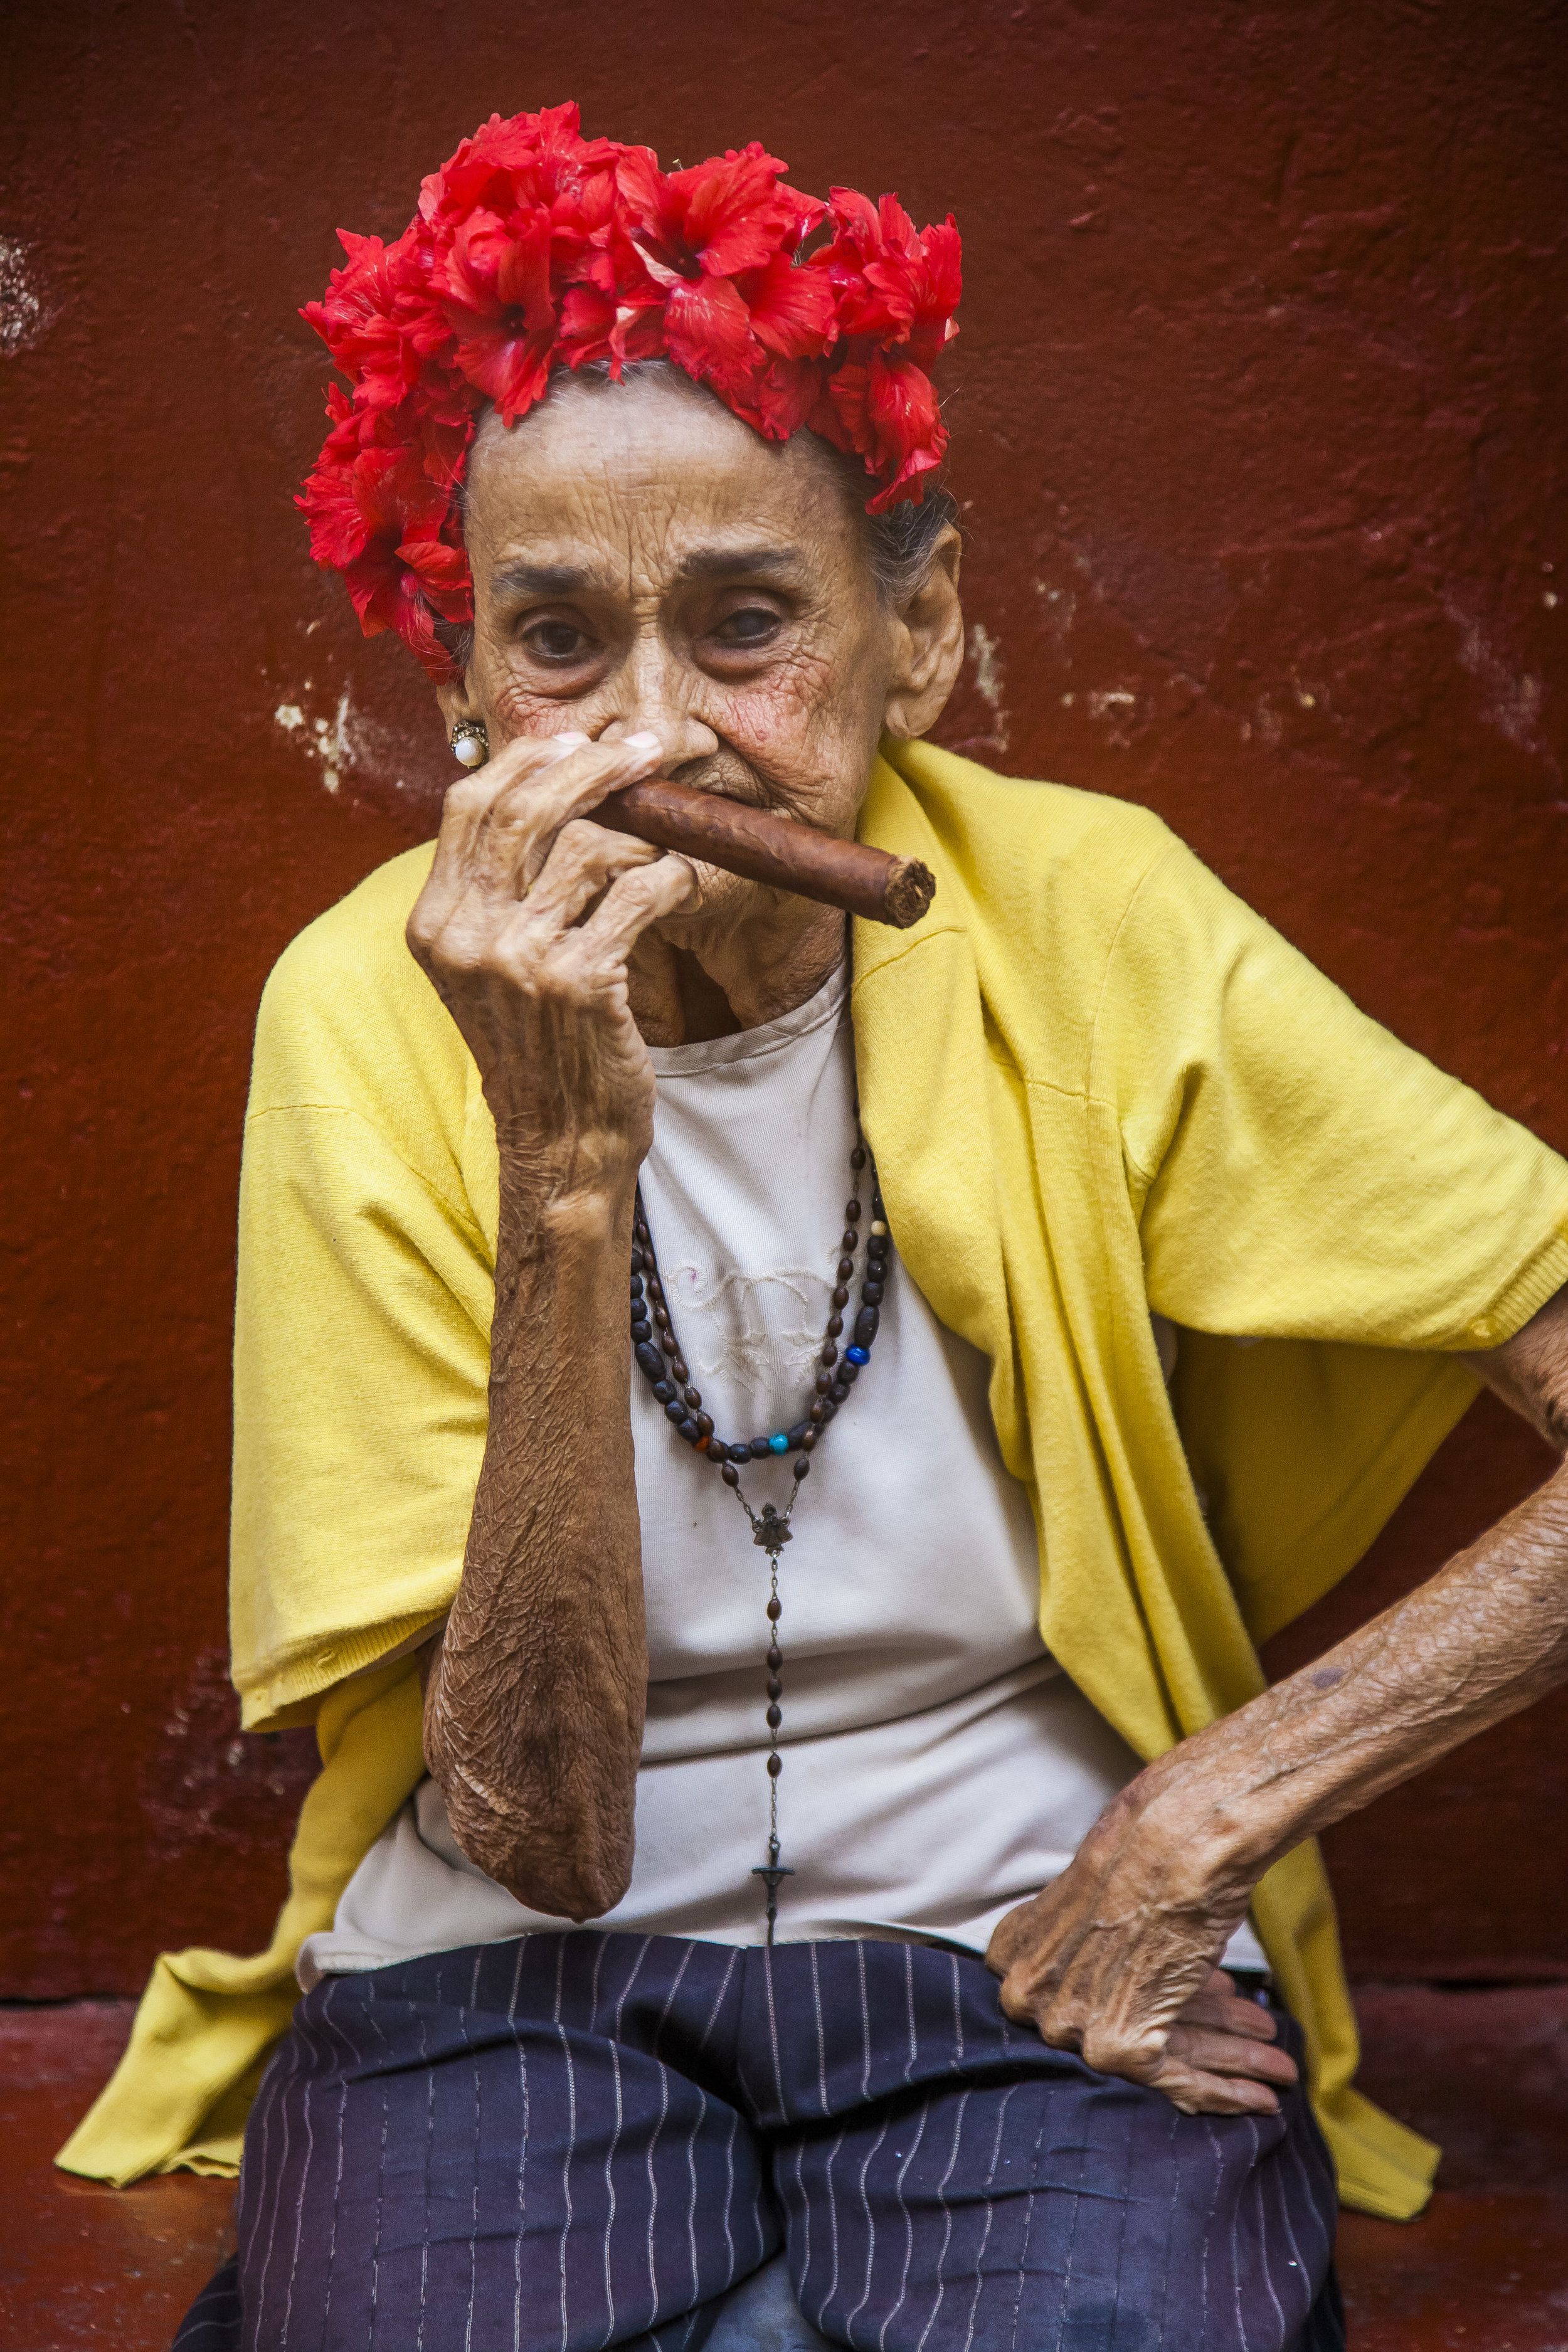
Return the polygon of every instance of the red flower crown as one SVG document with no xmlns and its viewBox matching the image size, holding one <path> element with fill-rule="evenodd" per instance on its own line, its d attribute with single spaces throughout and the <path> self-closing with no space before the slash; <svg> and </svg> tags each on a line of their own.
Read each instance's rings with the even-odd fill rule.
<svg viewBox="0 0 1568 2352">
<path fill-rule="evenodd" d="M 939 462 L 948 439 L 927 370 L 955 330 L 962 244 L 952 219 L 918 233 L 897 200 L 834 188 L 826 205 L 784 184 L 784 165 L 755 145 L 667 175 L 649 149 L 581 137 L 576 106 L 489 121 L 422 185 L 416 217 L 393 244 L 339 232 L 349 260 L 332 274 L 325 299 L 302 310 L 353 387 L 328 391 L 329 436 L 300 496 L 316 562 L 342 572 L 366 635 L 395 628 L 437 681 L 458 675 L 432 624 L 470 622 L 474 606 L 458 500 L 479 406 L 492 401 L 509 426 L 543 395 L 552 370 L 605 361 L 617 381 L 626 362 L 665 357 L 712 391 L 747 425 L 772 440 L 807 427 L 863 461 L 874 485 L 868 512 L 922 498 L 923 476 Z M 825 224 L 829 237 L 805 257 L 802 241 Z"/>
</svg>

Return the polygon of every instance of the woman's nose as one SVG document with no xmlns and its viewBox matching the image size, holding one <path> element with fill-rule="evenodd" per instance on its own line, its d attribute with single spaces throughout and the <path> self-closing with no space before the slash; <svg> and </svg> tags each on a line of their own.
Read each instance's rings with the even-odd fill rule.
<svg viewBox="0 0 1568 2352">
<path fill-rule="evenodd" d="M 666 748 L 671 767 L 711 756 L 719 748 L 719 735 L 689 708 L 689 690 L 692 681 L 679 663 L 669 659 L 668 649 L 656 642 L 640 646 L 617 679 L 614 716 L 598 732 L 601 740 L 616 740 L 649 731 L 656 732 Z"/>
</svg>

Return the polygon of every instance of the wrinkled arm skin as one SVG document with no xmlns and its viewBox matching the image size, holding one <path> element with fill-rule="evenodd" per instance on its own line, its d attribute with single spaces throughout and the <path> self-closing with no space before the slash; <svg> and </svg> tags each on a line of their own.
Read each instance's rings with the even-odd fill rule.
<svg viewBox="0 0 1568 2352">
<path fill-rule="evenodd" d="M 1267 2084 L 1220 2073 L 1177 2021 L 1245 1914 L 1257 1882 L 1285 1853 L 1568 1680 L 1568 1465 L 1422 1586 L 1305 1668 L 1154 1761 L 1111 1803 L 1059 1880 L 1000 1922 L 988 1953 L 1006 2013 L 1100 2069 L 1159 2089 L 1184 2112 L 1270 2113 L 1279 2103 Z M 1478 1375 L 1563 1454 L 1568 1448 L 1568 1289 L 1497 1350 L 1465 1358 Z"/>
<path fill-rule="evenodd" d="M 610 1910 L 625 1893 L 633 1864 L 635 1783 L 643 1730 L 647 1671 L 638 1517 L 633 1473 L 625 1331 L 632 1196 L 535 1225 L 521 1199 L 503 1210 L 489 1389 L 489 1429 L 458 1594 L 440 1641 L 426 1656 L 425 1748 L 459 1845 L 482 1869 L 535 1910 L 581 1921 Z"/>
</svg>

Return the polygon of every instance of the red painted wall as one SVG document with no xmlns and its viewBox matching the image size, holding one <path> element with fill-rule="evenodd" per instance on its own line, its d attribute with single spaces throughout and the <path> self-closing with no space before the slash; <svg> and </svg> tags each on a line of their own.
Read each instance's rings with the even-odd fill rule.
<svg viewBox="0 0 1568 2352">
<path fill-rule="evenodd" d="M 1018 773 L 1049 775 L 1148 802 L 1373 1013 L 1566 1148 L 1564 913 L 1564 164 L 1561 17 L 1535 0 L 1463 9 L 1398 0 L 1183 8 L 1157 0 L 650 5 L 505 10 L 469 0 L 192 0 L 10 12 L 0 280 L 5 506 L 5 1021 L 6 1501 L 4 1992 L 132 1989 L 158 1944 L 261 1936 L 306 1762 L 299 1740 L 237 1742 L 223 1676 L 227 1374 L 237 1139 L 257 992 L 284 941 L 371 866 L 427 831 L 447 761 L 425 685 L 391 641 L 361 644 L 338 589 L 311 572 L 289 496 L 317 442 L 324 356 L 294 314 L 332 263 L 334 226 L 395 232 L 427 170 L 484 114 L 579 96 L 587 123 L 688 159 L 760 136 L 806 185 L 896 186 L 921 216 L 954 209 L 968 242 L 964 331 L 947 376 L 971 551 L 972 664 L 944 736 Z M 1334 1839 L 1352 1961 L 1362 1974 L 1568 1967 L 1568 1889 L 1541 1864 L 1568 1796 L 1568 1704 L 1508 1726 Z M 1366 1568 L 1316 1614 L 1320 1634 L 1382 1601 L 1542 1475 L 1541 1451 L 1489 1406 L 1469 1420 Z"/>
</svg>

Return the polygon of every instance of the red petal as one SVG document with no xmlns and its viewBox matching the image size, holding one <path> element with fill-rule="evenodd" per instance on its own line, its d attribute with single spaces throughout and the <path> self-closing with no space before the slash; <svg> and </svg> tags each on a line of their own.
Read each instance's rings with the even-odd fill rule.
<svg viewBox="0 0 1568 2352">
<path fill-rule="evenodd" d="M 671 204 L 683 217 L 686 240 L 710 276 L 728 276 L 763 265 L 778 248 L 781 239 L 793 225 L 793 212 L 773 203 L 774 184 L 787 167 L 752 142 L 742 152 L 732 152 L 671 176 L 668 184 Z"/>
<path fill-rule="evenodd" d="M 671 357 L 700 380 L 745 363 L 751 352 L 750 316 L 737 289 L 728 279 L 705 278 L 694 284 L 680 282 L 671 289 L 665 306 L 665 334 Z"/>
<path fill-rule="evenodd" d="M 746 274 L 740 289 L 750 310 L 752 331 L 771 351 L 786 359 L 819 358 L 829 347 L 837 331 L 834 290 L 822 273 L 795 267 L 788 257 L 780 254 L 762 270 Z"/>
</svg>

